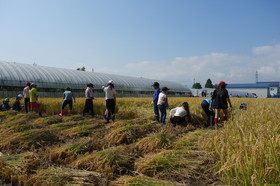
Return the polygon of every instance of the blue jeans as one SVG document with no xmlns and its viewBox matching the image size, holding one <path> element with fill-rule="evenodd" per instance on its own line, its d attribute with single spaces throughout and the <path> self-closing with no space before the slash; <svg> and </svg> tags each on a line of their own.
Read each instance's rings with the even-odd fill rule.
<svg viewBox="0 0 280 186">
<path fill-rule="evenodd" d="M 159 109 L 157 103 L 154 103 L 154 115 L 156 120 L 160 120 L 158 119 L 159 117 Z"/>
<path fill-rule="evenodd" d="M 158 105 L 158 107 L 161 113 L 160 119 L 160 123 L 165 124 L 166 116 L 166 105 L 165 104 L 162 104 Z"/>
<path fill-rule="evenodd" d="M 202 107 L 206 115 L 207 126 L 209 125 L 213 125 L 212 124 L 213 121 L 212 121 L 215 115 L 214 112 L 209 110 L 209 104 L 208 102 L 204 100 L 201 104 Z"/>
</svg>

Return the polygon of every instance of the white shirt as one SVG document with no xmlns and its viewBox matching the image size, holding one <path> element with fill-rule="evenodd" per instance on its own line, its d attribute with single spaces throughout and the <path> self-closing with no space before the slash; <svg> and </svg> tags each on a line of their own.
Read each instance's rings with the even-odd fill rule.
<svg viewBox="0 0 280 186">
<path fill-rule="evenodd" d="M 31 87 L 27 86 L 23 89 L 23 94 L 24 98 L 30 98 L 29 92 L 30 88 Z"/>
<path fill-rule="evenodd" d="M 92 99 L 93 95 L 93 91 L 92 88 L 87 87 L 87 89 L 85 91 L 85 95 L 86 99 Z"/>
<path fill-rule="evenodd" d="M 175 113 L 174 116 L 185 117 L 187 114 L 187 112 L 184 107 L 177 107 L 170 110 L 170 117 L 172 117 L 172 114 Z"/>
<path fill-rule="evenodd" d="M 167 96 L 164 92 L 160 92 L 158 99 L 157 105 L 160 105 L 166 103 L 166 100 Z"/>
<path fill-rule="evenodd" d="M 116 91 L 113 87 L 112 90 L 110 87 L 106 87 L 104 88 L 105 96 L 105 100 L 110 99 L 115 99 L 116 95 Z"/>
</svg>

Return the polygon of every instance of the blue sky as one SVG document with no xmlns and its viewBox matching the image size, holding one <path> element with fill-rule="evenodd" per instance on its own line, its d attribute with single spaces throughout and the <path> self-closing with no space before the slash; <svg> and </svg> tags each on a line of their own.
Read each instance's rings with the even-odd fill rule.
<svg viewBox="0 0 280 186">
<path fill-rule="evenodd" d="M 237 83 L 254 82 L 256 69 L 259 73 L 259 80 L 280 80 L 280 1 L 276 0 L 105 0 L 0 0 L 0 60 L 14 62 L 31 64 L 35 62 L 40 65 L 75 69 L 84 65 L 88 71 L 94 68 L 95 71 L 125 75 L 170 80 L 191 86 L 194 79 L 204 85 L 207 79 L 211 78 L 214 83 L 221 80 L 225 80 L 229 83 Z"/>
</svg>

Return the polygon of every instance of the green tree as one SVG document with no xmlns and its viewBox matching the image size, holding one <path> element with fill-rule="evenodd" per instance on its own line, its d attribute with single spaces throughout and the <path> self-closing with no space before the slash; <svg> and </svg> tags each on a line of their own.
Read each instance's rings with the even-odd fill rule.
<svg viewBox="0 0 280 186">
<path fill-rule="evenodd" d="M 213 88 L 213 85 L 211 79 L 210 78 L 206 81 L 205 88 Z"/>
<path fill-rule="evenodd" d="M 197 82 L 193 84 L 192 89 L 202 89 L 202 87 L 200 83 Z"/>
<path fill-rule="evenodd" d="M 81 71 L 85 71 L 85 67 L 83 66 L 82 68 L 78 68 L 75 70 Z"/>
</svg>

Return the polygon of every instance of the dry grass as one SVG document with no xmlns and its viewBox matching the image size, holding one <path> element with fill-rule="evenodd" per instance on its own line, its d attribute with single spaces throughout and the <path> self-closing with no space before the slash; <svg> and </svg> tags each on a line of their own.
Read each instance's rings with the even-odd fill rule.
<svg viewBox="0 0 280 186">
<path fill-rule="evenodd" d="M 81 116 L 84 103 L 84 99 L 78 99 L 74 106 L 74 115 L 61 117 L 57 115 L 60 109 L 62 99 L 40 98 L 41 103 L 44 113 L 42 119 L 36 114 L 27 114 L 10 111 L 6 112 L 0 112 L 0 182 L 11 182 L 15 185 L 93 185 L 97 183 L 101 185 L 215 185 L 279 185 L 280 166 L 279 105 L 279 99 L 242 99 L 238 98 L 232 99 L 234 107 L 231 111 L 231 120 L 227 124 L 221 123 L 219 130 L 203 129 L 205 116 L 200 105 L 204 98 L 169 98 L 170 108 L 179 106 L 185 101 L 189 102 L 192 119 L 188 126 L 178 126 L 174 127 L 169 123 L 163 126 L 153 121 L 153 107 L 150 103 L 151 98 L 118 98 L 117 107 L 116 123 L 105 124 L 103 117 L 105 106 L 105 101 L 99 98 L 93 102 L 97 113 L 97 118 L 90 118 Z M 249 105 L 247 111 L 236 114 L 233 113 L 241 102 L 245 102 Z M 219 182 L 221 177 L 223 182 Z"/>
<path fill-rule="evenodd" d="M 136 143 L 135 146 L 136 150 L 137 150 L 143 153 L 156 152 L 156 150 L 170 147 L 170 138 L 168 135 L 168 134 L 160 132 L 147 137 L 143 138 Z"/>
<path fill-rule="evenodd" d="M 133 165 L 132 163 L 136 157 L 137 155 L 133 153 L 131 146 L 120 146 L 116 147 L 112 147 L 98 152 L 94 152 L 86 156 L 79 157 L 75 162 L 71 163 L 72 167 L 82 169 L 89 170 L 93 170 L 97 171 L 102 172 L 110 176 L 112 176 L 114 173 L 119 174 L 129 173 L 133 169 Z"/>
<path fill-rule="evenodd" d="M 261 99 L 255 100 L 254 98 L 248 105 L 248 110 L 241 113 L 233 120 L 227 123 L 225 127 L 219 130 L 218 132 L 214 131 L 207 133 L 200 141 L 201 146 L 211 151 L 214 151 L 219 160 L 218 164 L 220 169 L 219 172 L 223 176 L 223 180 L 228 184 L 241 185 L 266 185 L 264 184 L 280 185 L 280 179 L 280 132 L 279 127 L 280 121 L 279 111 L 280 99 Z"/>
</svg>

